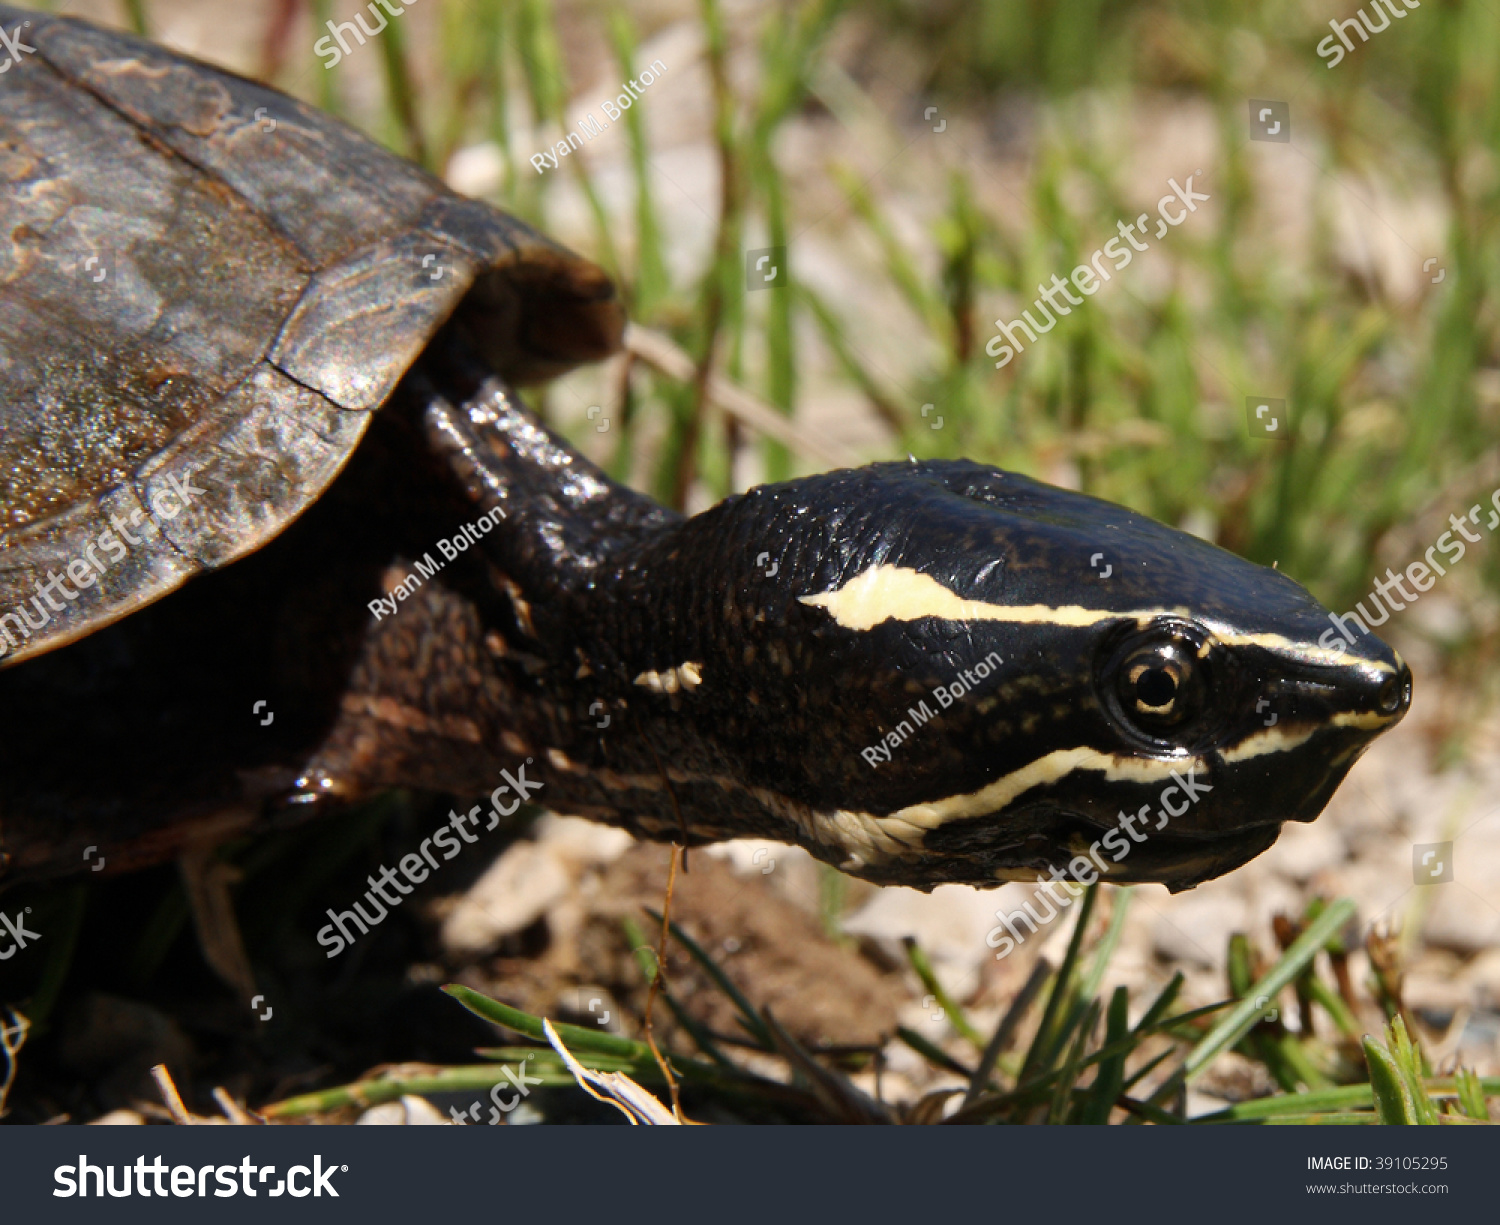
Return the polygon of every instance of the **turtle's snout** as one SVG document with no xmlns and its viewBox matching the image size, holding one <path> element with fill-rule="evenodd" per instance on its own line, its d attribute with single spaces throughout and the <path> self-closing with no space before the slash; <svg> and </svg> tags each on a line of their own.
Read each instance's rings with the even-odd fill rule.
<svg viewBox="0 0 1500 1225">
<path fill-rule="evenodd" d="M 1405 715 L 1410 705 L 1412 693 L 1412 676 L 1409 668 L 1399 654 L 1392 650 L 1374 666 L 1367 662 L 1361 662 L 1348 675 L 1344 703 L 1351 714 L 1375 716 L 1383 728 L 1393 725 Z"/>
<path fill-rule="evenodd" d="M 1395 655 L 1395 673 L 1385 677 L 1374 696 L 1374 704 L 1379 713 L 1391 718 L 1393 722 L 1402 718 L 1410 707 L 1412 692 L 1412 676 L 1409 668 L 1400 656 Z"/>
</svg>

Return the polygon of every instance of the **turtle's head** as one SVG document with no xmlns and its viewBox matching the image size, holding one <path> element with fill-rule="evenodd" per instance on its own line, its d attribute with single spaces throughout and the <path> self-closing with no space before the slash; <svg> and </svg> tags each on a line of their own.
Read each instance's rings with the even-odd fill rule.
<svg viewBox="0 0 1500 1225">
<path fill-rule="evenodd" d="M 1117 506 L 972 463 L 877 464 L 804 491 L 809 507 L 839 526 L 821 560 L 805 563 L 783 628 L 810 645 L 801 659 L 809 683 L 799 720 L 819 836 L 849 852 L 841 867 L 878 881 L 916 885 L 1034 878 L 1054 867 L 1075 878 L 1161 882 L 1180 890 L 1235 868 L 1273 844 L 1283 821 L 1313 821 L 1364 747 L 1403 716 L 1410 702 L 1411 674 L 1396 652 L 1348 617 L 1339 622 L 1292 579 Z"/>
</svg>

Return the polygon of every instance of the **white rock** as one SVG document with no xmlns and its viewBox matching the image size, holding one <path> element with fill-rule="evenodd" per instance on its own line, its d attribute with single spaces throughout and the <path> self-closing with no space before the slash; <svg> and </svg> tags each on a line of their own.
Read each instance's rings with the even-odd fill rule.
<svg viewBox="0 0 1500 1225">
<path fill-rule="evenodd" d="M 1423 936 L 1428 944 L 1466 954 L 1476 953 L 1500 947 L 1500 908 L 1495 899 L 1500 872 L 1494 865 L 1490 865 L 1479 889 L 1467 887 L 1460 881 L 1422 887 L 1438 891 L 1423 928 Z"/>
<path fill-rule="evenodd" d="M 899 942 L 907 936 L 914 937 L 931 961 L 945 988 L 962 1000 L 976 988 L 979 968 L 994 955 L 984 937 L 996 924 L 995 908 L 1003 904 L 1012 909 L 1029 893 L 1024 885 L 985 891 L 962 885 L 942 885 L 929 894 L 906 888 L 894 887 L 881 890 L 842 924 L 846 933 Z"/>
<path fill-rule="evenodd" d="M 1441 253 L 1449 217 L 1441 192 L 1431 189 L 1416 193 L 1407 186 L 1399 191 L 1383 177 L 1349 174 L 1340 175 L 1339 189 L 1328 194 L 1333 213 L 1335 248 L 1340 261 L 1363 280 L 1378 282 L 1388 297 L 1399 302 L 1431 286 L 1430 278 L 1413 257 L 1413 251 Z"/>
<path fill-rule="evenodd" d="M 1342 833 L 1333 823 L 1320 821 L 1309 824 L 1286 822 L 1276 844 L 1263 856 L 1262 865 L 1294 881 L 1304 883 L 1320 872 L 1336 867 L 1344 861 L 1348 853 L 1348 846 Z"/>
<path fill-rule="evenodd" d="M 126 1109 L 116 1109 L 92 1121 L 92 1125 L 143 1125 L 145 1121 L 143 1116 L 134 1110 Z"/>
<path fill-rule="evenodd" d="M 775 841 L 759 839 L 736 839 L 702 847 L 702 853 L 728 861 L 738 875 L 760 875 L 784 897 L 809 910 L 817 912 L 823 865 L 802 848 Z"/>
<path fill-rule="evenodd" d="M 1475 1004 L 1493 1011 L 1500 1011 L 1500 949 L 1492 949 L 1482 954 L 1469 965 L 1467 974 L 1474 988 Z"/>
<path fill-rule="evenodd" d="M 1222 967 L 1227 950 L 1229 936 L 1236 931 L 1246 931 L 1249 918 L 1248 907 L 1243 897 L 1229 893 L 1222 885 L 1214 891 L 1177 897 L 1154 906 L 1156 920 L 1152 928 L 1153 947 L 1158 956 L 1206 967 Z"/>
<path fill-rule="evenodd" d="M 728 860 L 737 873 L 748 874 L 754 872 L 769 874 L 775 871 L 779 857 L 786 855 L 794 849 L 787 844 L 773 840 L 744 838 L 712 844 L 703 848 L 703 852 L 716 858 Z"/>
<path fill-rule="evenodd" d="M 526 840 L 509 847 L 485 872 L 443 921 L 441 937 L 445 949 L 462 954 L 480 954 L 494 947 L 502 937 L 527 927 L 569 892 L 574 879 L 551 849 Z"/>
<path fill-rule="evenodd" d="M 574 817 L 546 814 L 535 825 L 535 840 L 568 866 L 577 869 L 606 865 L 621 857 L 636 841 L 625 830 Z"/>
<path fill-rule="evenodd" d="M 357 1125 L 405 1125 L 407 1121 L 407 1112 L 402 1102 L 397 1101 L 378 1104 L 366 1110 L 357 1121 Z"/>
<path fill-rule="evenodd" d="M 458 149 L 449 160 L 444 177 L 449 187 L 460 194 L 475 198 L 485 198 L 498 194 L 505 180 L 505 168 L 503 152 L 496 142 L 488 141 Z"/>
<path fill-rule="evenodd" d="M 452 1121 L 446 1117 L 431 1103 L 422 1096 L 407 1095 L 402 1097 L 402 1103 L 406 1110 L 408 1125 L 448 1125 Z"/>
<path fill-rule="evenodd" d="M 451 1119 L 444 1117 L 427 1099 L 414 1095 L 405 1095 L 398 1101 L 382 1103 L 366 1110 L 357 1121 L 357 1125 L 448 1125 Z"/>
</svg>

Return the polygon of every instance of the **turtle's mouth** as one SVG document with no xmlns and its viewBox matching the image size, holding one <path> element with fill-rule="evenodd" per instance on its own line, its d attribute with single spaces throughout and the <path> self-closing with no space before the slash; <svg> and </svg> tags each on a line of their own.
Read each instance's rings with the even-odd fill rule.
<svg viewBox="0 0 1500 1225">
<path fill-rule="evenodd" d="M 1051 861 L 1071 876 L 1070 866 L 1081 856 L 1103 881 L 1114 884 L 1162 883 L 1175 893 L 1226 874 L 1258 856 L 1276 842 L 1281 830 L 1281 822 L 1271 822 L 1230 833 L 1212 832 L 1148 831 L 1139 843 L 1120 833 L 1114 840 L 1112 850 L 1099 845 L 1106 830 L 1092 821 L 1063 816 L 1053 837 L 1057 851 Z"/>
<path fill-rule="evenodd" d="M 1234 870 L 1268 849 L 1280 835 L 1280 821 L 1254 825 L 1230 832 L 1136 829 L 1131 837 L 1115 823 L 1105 824 L 1053 806 L 1038 806 L 1025 813 L 1009 812 L 1002 819 L 980 818 L 938 828 L 927 835 L 922 849 L 930 856 L 967 866 L 965 872 L 944 872 L 944 878 L 986 887 L 1001 881 L 1070 880 L 1087 882 L 1097 879 L 1116 884 L 1161 883 L 1176 893 Z"/>
</svg>

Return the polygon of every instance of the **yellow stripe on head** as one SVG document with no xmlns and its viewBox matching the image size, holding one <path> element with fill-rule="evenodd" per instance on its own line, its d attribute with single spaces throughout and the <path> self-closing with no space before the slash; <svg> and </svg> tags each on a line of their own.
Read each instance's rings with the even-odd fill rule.
<svg viewBox="0 0 1500 1225">
<path fill-rule="evenodd" d="M 956 621 L 990 621 L 1084 627 L 1115 619 L 1135 619 L 1143 623 L 1160 616 L 1190 617 L 1185 608 L 1132 610 L 1092 609 L 1077 605 L 1027 605 L 1013 606 L 963 598 L 928 575 L 909 568 L 879 564 L 854 577 L 841 588 L 813 596 L 800 596 L 800 602 L 825 609 L 842 628 L 864 632 L 888 620 L 908 622 L 927 617 Z"/>
</svg>

